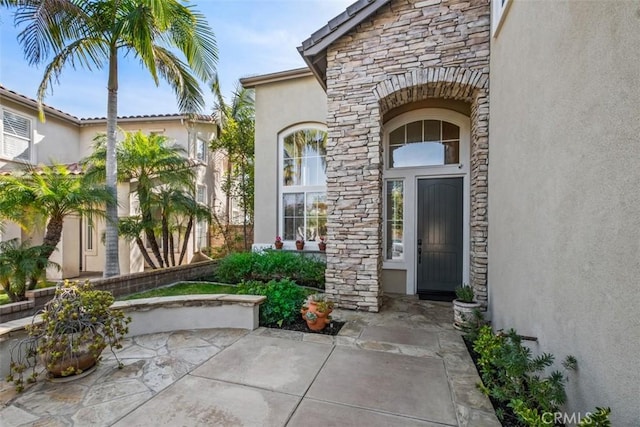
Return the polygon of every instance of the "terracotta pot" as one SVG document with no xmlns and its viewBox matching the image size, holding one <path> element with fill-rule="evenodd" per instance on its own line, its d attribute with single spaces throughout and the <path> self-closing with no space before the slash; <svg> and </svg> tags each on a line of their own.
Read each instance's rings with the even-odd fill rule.
<svg viewBox="0 0 640 427">
<path fill-rule="evenodd" d="M 296 249 L 299 250 L 303 250 L 304 248 L 304 242 L 296 241 Z"/>
<path fill-rule="evenodd" d="M 330 313 L 333 311 L 331 308 L 324 312 L 319 312 L 317 309 L 317 304 L 314 302 L 310 302 L 307 309 L 302 308 L 301 312 L 303 319 L 307 322 L 307 326 L 314 331 L 320 331 L 326 327 L 331 321 L 329 318 Z M 307 312 L 313 312 L 316 316 L 316 320 L 309 320 L 306 316 Z"/>
<path fill-rule="evenodd" d="M 319 242 L 318 245 L 319 250 L 324 252 L 326 249 L 326 243 L 324 242 Z"/>
<path fill-rule="evenodd" d="M 64 353 L 62 357 L 55 362 L 52 366 L 49 366 L 51 357 L 50 351 L 39 355 L 40 361 L 45 367 L 50 376 L 56 378 L 70 376 L 75 374 L 67 375 L 63 375 L 71 366 L 76 370 L 86 371 L 96 365 L 99 356 L 106 345 L 105 343 L 98 351 L 89 349 L 92 342 L 91 338 L 84 341 L 78 344 L 75 351 L 70 348 L 68 344 L 61 343 L 52 351 L 59 351 Z M 79 334 L 70 334 L 70 342 L 78 339 Z"/>
<path fill-rule="evenodd" d="M 281 241 L 276 241 L 274 244 L 275 248 L 278 249 L 278 250 L 283 248 L 283 242 Z"/>
</svg>

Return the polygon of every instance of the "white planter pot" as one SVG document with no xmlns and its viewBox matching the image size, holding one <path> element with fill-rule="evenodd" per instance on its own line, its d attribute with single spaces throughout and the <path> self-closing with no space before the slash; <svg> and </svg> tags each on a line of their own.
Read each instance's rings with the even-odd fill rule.
<svg viewBox="0 0 640 427">
<path fill-rule="evenodd" d="M 480 303 L 474 301 L 470 303 L 463 302 L 456 299 L 453 302 L 454 317 L 454 321 L 453 325 L 456 329 L 460 330 L 470 322 L 474 317 L 473 311 L 481 307 Z"/>
</svg>

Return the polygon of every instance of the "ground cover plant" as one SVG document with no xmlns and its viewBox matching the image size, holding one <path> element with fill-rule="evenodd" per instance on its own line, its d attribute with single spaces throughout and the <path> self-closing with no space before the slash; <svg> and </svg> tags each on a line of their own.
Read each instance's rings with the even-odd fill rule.
<svg viewBox="0 0 640 427">
<path fill-rule="evenodd" d="M 239 283 L 245 281 L 256 281 L 267 282 L 274 280 L 291 279 L 298 285 L 324 289 L 326 262 L 310 257 L 302 256 L 296 252 L 267 250 L 262 252 L 244 252 L 231 254 L 221 259 L 215 271 L 216 280 L 220 282 L 233 283 Z"/>
</svg>

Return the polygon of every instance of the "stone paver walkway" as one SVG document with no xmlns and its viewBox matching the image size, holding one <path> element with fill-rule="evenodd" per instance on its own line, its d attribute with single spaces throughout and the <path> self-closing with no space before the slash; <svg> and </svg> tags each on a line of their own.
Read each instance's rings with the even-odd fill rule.
<svg viewBox="0 0 640 427">
<path fill-rule="evenodd" d="M 5 382 L 0 388 L 0 425 L 4 427 L 28 425 L 67 426 L 156 426 L 160 425 L 283 426 L 321 425 L 326 426 L 499 426 L 489 401 L 474 387 L 479 378 L 460 336 L 451 326 L 452 316 L 450 304 L 420 301 L 410 296 L 387 297 L 381 314 L 335 310 L 334 318 L 348 322 L 337 337 L 261 328 L 253 332 L 231 329 L 217 329 L 154 334 L 126 339 L 125 348 L 117 353 L 126 366 L 119 371 L 112 355 L 105 352 L 103 363 L 90 376 L 67 383 L 40 382 L 17 396 Z"/>
</svg>

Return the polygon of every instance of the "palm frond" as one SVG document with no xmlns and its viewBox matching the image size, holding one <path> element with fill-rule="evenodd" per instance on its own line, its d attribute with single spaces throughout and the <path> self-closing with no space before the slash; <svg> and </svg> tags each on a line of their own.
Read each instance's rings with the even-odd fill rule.
<svg viewBox="0 0 640 427">
<path fill-rule="evenodd" d="M 154 49 L 155 56 L 157 61 L 156 65 L 159 72 L 169 84 L 176 94 L 179 108 L 181 112 L 188 113 L 196 113 L 202 111 L 205 105 L 204 96 L 195 77 L 191 74 L 187 65 L 167 49 L 156 45 Z"/>
</svg>

